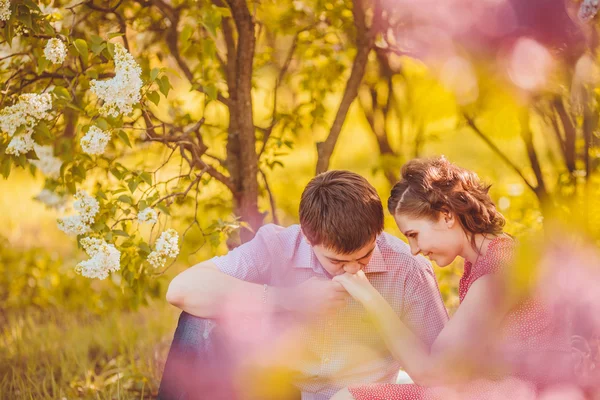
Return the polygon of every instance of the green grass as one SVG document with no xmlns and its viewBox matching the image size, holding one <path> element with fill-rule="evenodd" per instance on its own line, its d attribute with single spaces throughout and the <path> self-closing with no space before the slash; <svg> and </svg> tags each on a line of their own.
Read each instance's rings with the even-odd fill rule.
<svg viewBox="0 0 600 400">
<path fill-rule="evenodd" d="M 144 399 L 155 398 L 179 312 L 162 301 L 158 301 L 137 312 L 114 312 L 103 316 L 81 315 L 34 310 L 24 311 L 16 315 L 0 316 L 0 397 L 10 399 Z"/>
</svg>

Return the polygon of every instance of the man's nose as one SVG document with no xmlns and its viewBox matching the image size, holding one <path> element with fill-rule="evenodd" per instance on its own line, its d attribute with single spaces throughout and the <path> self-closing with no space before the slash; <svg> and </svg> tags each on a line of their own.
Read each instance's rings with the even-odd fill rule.
<svg viewBox="0 0 600 400">
<path fill-rule="evenodd" d="M 348 273 L 354 274 L 358 272 L 361 268 L 361 265 L 357 262 L 354 262 L 350 263 L 346 263 L 344 266 L 344 271 Z"/>
</svg>

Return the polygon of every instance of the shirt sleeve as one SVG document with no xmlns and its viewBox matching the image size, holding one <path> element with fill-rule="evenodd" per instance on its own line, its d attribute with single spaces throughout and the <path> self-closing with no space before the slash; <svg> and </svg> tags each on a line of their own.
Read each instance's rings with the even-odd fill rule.
<svg viewBox="0 0 600 400">
<path fill-rule="evenodd" d="M 448 320 L 448 314 L 443 302 L 435 276 L 431 264 L 425 260 L 414 260 L 415 265 L 412 272 L 408 276 L 405 283 L 405 293 L 402 312 L 401 316 L 404 323 L 420 338 L 429 346 L 434 342 Z"/>
<path fill-rule="evenodd" d="M 254 238 L 248 242 L 241 245 L 222 256 L 213 257 L 210 261 L 214 263 L 218 268 L 222 272 L 238 279 L 254 283 L 269 283 L 272 260 L 271 252 L 273 243 L 276 243 L 276 232 L 274 225 L 270 224 L 262 227 L 258 230 Z"/>
</svg>

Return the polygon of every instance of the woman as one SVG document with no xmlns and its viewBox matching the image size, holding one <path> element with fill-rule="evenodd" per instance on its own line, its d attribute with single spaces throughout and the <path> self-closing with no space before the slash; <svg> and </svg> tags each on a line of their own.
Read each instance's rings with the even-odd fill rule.
<svg viewBox="0 0 600 400">
<path fill-rule="evenodd" d="M 513 399 L 534 396 L 534 390 L 547 383 L 568 378 L 568 368 L 563 366 L 570 355 L 562 345 L 569 343 L 552 323 L 553 316 L 533 301 L 521 302 L 508 294 L 504 269 L 513 257 L 515 242 L 503 230 L 505 219 L 496 209 L 488 193 L 489 186 L 482 183 L 475 173 L 460 168 L 442 157 L 428 160 L 412 160 L 403 167 L 401 180 L 393 188 L 388 206 L 401 231 L 407 238 L 413 255 L 421 254 L 436 262 L 439 267 L 448 266 L 457 256 L 464 259 L 464 272 L 459 285 L 460 306 L 429 349 L 402 322 L 379 293 L 371 285 L 363 272 L 334 277 L 370 312 L 392 354 L 399 360 L 416 384 L 410 385 L 381 384 L 344 389 L 331 399 L 410 399 L 449 398 L 448 390 L 462 398 L 496 398 L 500 391 L 505 399 L 513 389 Z M 498 376 L 519 377 L 518 381 L 512 378 L 498 382 Z"/>
</svg>

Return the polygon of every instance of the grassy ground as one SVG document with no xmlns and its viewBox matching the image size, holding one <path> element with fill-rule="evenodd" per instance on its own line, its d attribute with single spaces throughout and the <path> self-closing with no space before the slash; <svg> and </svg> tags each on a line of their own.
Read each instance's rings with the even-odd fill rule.
<svg viewBox="0 0 600 400">
<path fill-rule="evenodd" d="M 33 310 L 2 317 L 0 335 L 0 398 L 13 399 L 143 399 L 152 398 L 156 395 L 178 314 L 177 310 L 159 301 L 137 312 L 115 313 L 100 317 L 94 316 Z"/>
</svg>

